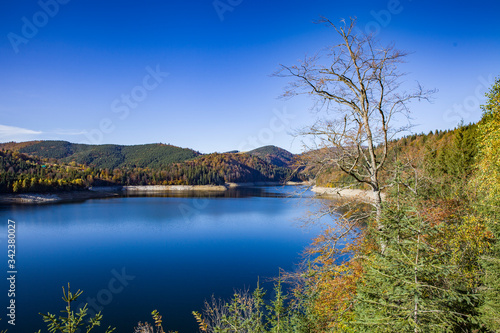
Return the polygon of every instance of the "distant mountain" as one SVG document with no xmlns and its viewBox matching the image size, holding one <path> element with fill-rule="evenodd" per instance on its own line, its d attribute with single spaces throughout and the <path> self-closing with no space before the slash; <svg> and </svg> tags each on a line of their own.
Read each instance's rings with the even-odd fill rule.
<svg viewBox="0 0 500 333">
<path fill-rule="evenodd" d="M 184 162 L 183 165 L 189 166 L 193 171 L 202 168 L 206 168 L 213 174 L 218 175 L 226 182 L 234 182 L 238 183 L 253 182 L 283 182 L 287 180 L 296 180 L 292 175 L 292 170 L 286 167 L 279 166 L 268 162 L 255 155 L 244 153 L 212 153 L 214 154 L 204 155 L 191 161 Z"/>
<path fill-rule="evenodd" d="M 258 157 L 262 159 L 271 164 L 282 167 L 287 167 L 291 165 L 294 161 L 294 155 L 290 152 L 286 150 L 272 145 L 267 145 L 269 146 L 264 146 L 247 152 L 247 154 Z"/>
<path fill-rule="evenodd" d="M 4 150 L 17 151 L 22 148 L 28 146 L 41 142 L 43 141 L 27 141 L 25 142 L 12 142 L 0 143 L 0 150 Z"/>
<path fill-rule="evenodd" d="M 294 170 L 286 166 L 280 166 L 269 162 L 256 156 L 259 152 L 250 153 L 218 153 L 202 155 L 192 150 L 159 144 L 129 146 L 111 145 L 92 145 L 74 144 L 63 141 L 32 141 L 32 142 L 0 144 L 0 193 L 52 192 L 83 189 L 93 186 L 139 185 L 220 185 L 225 183 L 284 182 L 290 180 L 296 181 L 301 179 Z M 274 154 L 263 154 L 268 159 L 276 159 L 280 164 L 284 162 L 276 156 L 284 157 L 283 151 L 268 147 L 261 152 L 270 151 Z"/>
<path fill-rule="evenodd" d="M 42 158 L 55 159 L 65 163 L 73 162 L 90 166 L 102 169 L 110 169 L 127 167 L 152 168 L 161 168 L 172 163 L 181 162 L 195 158 L 201 154 L 191 149 L 182 148 L 170 145 L 160 144 L 153 144 L 126 146 L 120 145 L 96 145 L 76 144 L 64 141 L 30 141 L 32 142 L 12 143 L 8 143 L 0 144 L 0 149 L 7 149 L 20 152 L 21 153 Z"/>
<path fill-rule="evenodd" d="M 20 192 L 61 190 L 104 185 L 190 185 L 223 184 L 227 182 L 283 182 L 289 180 L 315 180 L 317 185 L 338 187 L 352 184 L 353 180 L 332 163 L 325 163 L 322 161 L 332 161 L 337 150 L 329 148 L 323 148 L 296 155 L 276 146 L 265 146 L 246 152 L 201 154 L 193 150 L 162 144 L 154 144 L 127 146 L 119 145 L 94 145 L 76 144 L 64 141 L 31 141 L 18 143 L 12 142 L 0 144 L 0 192 Z M 475 125 L 470 125 L 450 131 L 439 131 L 426 134 L 415 134 L 389 142 L 389 154 L 387 165 L 393 164 L 397 155 L 405 156 L 419 162 L 415 165 L 426 172 L 432 172 L 443 179 L 443 189 L 456 181 L 457 165 L 471 168 L 474 152 L 471 143 L 475 137 Z M 381 169 L 381 178 L 394 176 L 385 169 Z M 457 156 L 457 148 L 466 149 Z M 459 157 L 466 160 L 458 164 Z"/>
</svg>

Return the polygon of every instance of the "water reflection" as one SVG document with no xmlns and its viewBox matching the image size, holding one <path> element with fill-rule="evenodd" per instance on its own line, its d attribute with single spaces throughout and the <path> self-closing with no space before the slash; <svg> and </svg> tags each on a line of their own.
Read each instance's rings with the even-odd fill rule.
<svg viewBox="0 0 500 333">
<path fill-rule="evenodd" d="M 131 331 L 138 321 L 150 320 L 150 312 L 154 309 L 161 311 L 168 329 L 184 332 L 196 332 L 196 324 L 190 312 L 201 309 L 204 300 L 213 294 L 225 298 L 231 297 L 234 288 L 254 287 L 259 276 L 262 282 L 277 275 L 279 268 L 292 271 L 300 260 L 300 253 L 318 231 L 313 227 L 304 230 L 296 226 L 299 219 L 321 201 L 310 203 L 296 196 L 297 187 L 256 187 L 231 190 L 223 195 L 194 193 L 147 197 L 125 197 L 89 200 L 85 202 L 54 205 L 4 207 L 0 212 L 0 220 L 12 219 L 17 221 L 18 293 L 15 298 L 18 303 L 18 324 L 13 332 L 31 332 L 45 327 L 37 312 L 57 313 L 64 306 L 60 300 L 62 286 L 71 281 L 73 287 L 85 290 L 83 298 L 86 302 L 98 302 L 105 316 L 103 326 L 114 325 L 121 332 Z M 110 283 L 123 269 L 125 275 L 135 277 L 119 292 L 112 292 L 124 286 L 117 282 Z M 0 246 L 6 245 L 6 229 L 0 236 Z"/>
</svg>

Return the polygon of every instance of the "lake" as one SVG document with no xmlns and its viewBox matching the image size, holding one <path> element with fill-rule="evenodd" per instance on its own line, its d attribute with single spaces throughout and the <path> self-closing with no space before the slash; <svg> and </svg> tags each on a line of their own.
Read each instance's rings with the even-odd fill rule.
<svg viewBox="0 0 500 333">
<path fill-rule="evenodd" d="M 293 193 L 300 187 L 287 186 L 232 190 L 224 194 L 179 194 L 161 197 L 125 197 L 90 200 L 78 203 L 32 206 L 0 206 L 0 219 L 3 224 L 0 243 L 4 253 L 2 293 L 2 309 L 0 327 L 9 328 L 9 332 L 32 332 L 47 328 L 38 312 L 59 314 L 65 305 L 61 299 L 63 286 L 70 282 L 72 290 L 81 289 L 85 291 L 79 300 L 88 302 L 91 312 L 101 309 L 104 316 L 102 326 L 114 325 L 118 332 L 132 332 L 139 321 L 152 321 L 150 313 L 156 308 L 163 316 L 165 330 L 184 332 L 197 332 L 197 326 L 191 312 L 202 310 L 204 301 L 213 295 L 229 299 L 235 289 L 254 288 L 259 278 L 270 295 L 272 287 L 270 279 L 277 276 L 280 268 L 289 271 L 294 271 L 301 259 L 301 253 L 319 231 L 319 227 L 302 228 L 300 219 L 319 206 L 319 199 L 301 198 Z M 7 325 L 6 309 L 8 302 L 6 295 L 9 288 L 7 278 L 7 219 L 16 221 L 16 261 L 17 267 L 16 296 L 16 326 Z M 303 196 L 312 197 L 307 191 Z"/>
</svg>

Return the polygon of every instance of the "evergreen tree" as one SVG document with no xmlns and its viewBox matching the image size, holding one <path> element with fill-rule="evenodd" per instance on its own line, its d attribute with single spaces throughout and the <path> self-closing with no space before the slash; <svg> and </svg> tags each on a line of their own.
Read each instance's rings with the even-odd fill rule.
<svg viewBox="0 0 500 333">
<path fill-rule="evenodd" d="M 274 333 L 285 332 L 289 327 L 289 319 L 286 315 L 286 309 L 285 305 L 286 297 L 282 290 L 282 283 L 280 278 L 274 287 L 274 291 L 275 295 L 274 300 L 273 299 L 268 307 L 267 307 L 269 314 L 268 322 L 270 326 L 269 333 Z"/>
<path fill-rule="evenodd" d="M 449 155 L 447 163 L 448 164 L 447 168 L 449 173 L 454 176 L 455 180 L 464 179 L 462 178 L 468 177 L 472 174 L 474 159 L 477 152 L 476 135 L 476 125 L 470 125 L 464 126 L 462 123 L 459 128 L 454 133 L 453 145 L 449 150 Z"/>
<path fill-rule="evenodd" d="M 421 217 L 416 209 L 394 206 L 384 208 L 384 229 L 371 231 L 373 239 L 386 244 L 385 252 L 375 251 L 369 256 L 364 265 L 366 272 L 357 289 L 357 301 L 355 306 L 356 326 L 360 331 L 381 332 L 448 332 L 469 325 L 469 315 L 457 311 L 463 303 L 471 304 L 473 296 L 455 289 L 450 279 L 456 270 L 451 261 L 452 254 L 447 247 L 442 245 L 442 240 L 445 239 L 442 225 L 433 225 Z"/>
</svg>

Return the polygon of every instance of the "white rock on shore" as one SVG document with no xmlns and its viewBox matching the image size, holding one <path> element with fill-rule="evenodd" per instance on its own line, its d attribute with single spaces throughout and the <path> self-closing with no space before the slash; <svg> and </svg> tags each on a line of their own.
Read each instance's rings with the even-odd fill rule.
<svg viewBox="0 0 500 333">
<path fill-rule="evenodd" d="M 19 194 L 18 197 L 20 202 L 31 203 L 41 203 L 56 202 L 61 200 L 62 199 L 58 196 L 54 194 Z"/>
<path fill-rule="evenodd" d="M 143 186 L 123 186 L 123 190 L 128 192 L 141 191 L 147 192 L 151 191 L 155 192 L 168 191 L 217 191 L 221 192 L 227 190 L 227 187 L 222 185 L 147 185 Z"/>
<path fill-rule="evenodd" d="M 311 189 L 311 191 L 319 195 L 321 195 L 336 198 L 353 199 L 357 199 L 361 201 L 371 203 L 369 202 L 374 202 L 374 193 L 368 190 L 354 189 L 347 189 L 333 188 L 313 186 Z M 383 192 L 381 195 L 383 200 L 385 199 L 385 195 Z"/>
</svg>

